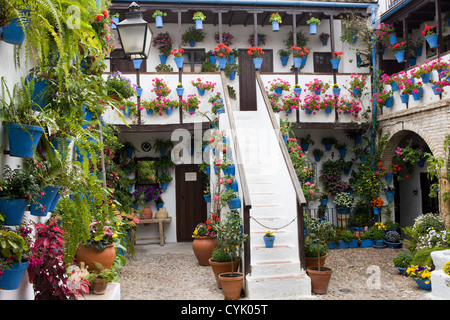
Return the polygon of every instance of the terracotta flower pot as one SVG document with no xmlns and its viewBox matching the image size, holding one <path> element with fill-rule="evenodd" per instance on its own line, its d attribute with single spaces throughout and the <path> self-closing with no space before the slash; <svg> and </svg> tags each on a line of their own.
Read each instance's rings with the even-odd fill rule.
<svg viewBox="0 0 450 320">
<path fill-rule="evenodd" d="M 223 288 L 222 287 L 219 277 L 220 274 L 233 271 L 234 272 L 237 272 L 240 263 L 240 259 L 237 260 L 233 262 L 233 264 L 230 262 L 215 262 L 210 259 L 209 258 L 209 263 L 211 266 L 219 289 Z M 233 266 L 233 270 L 232 269 Z"/>
<path fill-rule="evenodd" d="M 107 269 L 111 269 L 114 262 L 115 256 L 115 251 L 114 244 L 108 245 L 105 250 L 101 251 L 92 246 L 87 248 L 84 244 L 80 244 L 78 248 L 75 256 L 78 262 L 84 262 L 86 266 L 89 266 L 89 271 L 93 270 L 97 270 L 93 261 L 95 261 L 103 265 L 103 267 Z"/>
<path fill-rule="evenodd" d="M 306 264 L 306 268 L 310 266 L 315 267 L 317 267 L 318 263 L 317 260 L 319 259 L 316 257 L 305 257 Z M 327 259 L 327 254 L 324 256 L 322 256 L 319 258 L 320 262 L 320 267 L 323 267 L 325 263 L 326 257 Z"/>
<path fill-rule="evenodd" d="M 215 238 L 207 237 L 196 237 L 193 241 L 192 245 L 194 253 L 200 265 L 204 266 L 208 266 L 209 264 L 209 260 L 212 254 L 213 249 L 218 246 Z"/>
<path fill-rule="evenodd" d="M 226 272 L 219 275 L 219 279 L 220 279 L 225 300 L 236 300 L 240 298 L 241 290 L 242 290 L 243 280 L 245 276 L 243 273 L 235 272 L 234 273 L 230 272 Z"/>
<path fill-rule="evenodd" d="M 105 294 L 107 287 L 108 283 L 108 279 L 105 279 L 95 278 L 93 281 L 92 285 L 94 294 L 100 295 Z"/>
<path fill-rule="evenodd" d="M 329 282 L 331 277 L 332 271 L 333 270 L 327 267 L 321 267 L 319 272 L 318 267 L 307 267 L 307 272 L 311 280 L 311 282 L 312 292 L 318 294 L 326 294 Z"/>
</svg>

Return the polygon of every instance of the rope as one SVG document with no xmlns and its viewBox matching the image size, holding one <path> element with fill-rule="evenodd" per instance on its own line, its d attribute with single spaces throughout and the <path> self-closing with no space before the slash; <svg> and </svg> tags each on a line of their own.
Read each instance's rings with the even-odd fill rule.
<svg viewBox="0 0 450 320">
<path fill-rule="evenodd" d="M 272 228 L 264 225 L 255 219 L 254 217 L 250 216 L 250 218 L 254 220 L 257 223 L 266 229 L 273 230 L 279 230 L 284 228 L 288 226 L 297 219 L 296 215 L 290 222 L 283 226 L 276 228 Z"/>
</svg>

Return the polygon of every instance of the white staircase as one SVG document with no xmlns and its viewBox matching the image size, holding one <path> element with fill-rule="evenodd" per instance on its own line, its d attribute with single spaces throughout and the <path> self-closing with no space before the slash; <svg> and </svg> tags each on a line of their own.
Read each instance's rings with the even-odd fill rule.
<svg viewBox="0 0 450 320">
<path fill-rule="evenodd" d="M 311 289 L 310 280 L 306 273 L 300 266 L 298 247 L 298 238 L 296 214 L 296 196 L 274 132 L 268 118 L 261 115 L 256 111 L 233 112 L 236 126 L 236 135 L 239 142 L 242 160 L 247 181 L 252 205 L 250 212 L 250 220 L 251 272 L 246 278 L 248 299 L 297 299 L 311 296 Z M 276 238 L 273 248 L 266 248 L 264 243 L 263 236 L 267 230 L 273 231 Z"/>
</svg>

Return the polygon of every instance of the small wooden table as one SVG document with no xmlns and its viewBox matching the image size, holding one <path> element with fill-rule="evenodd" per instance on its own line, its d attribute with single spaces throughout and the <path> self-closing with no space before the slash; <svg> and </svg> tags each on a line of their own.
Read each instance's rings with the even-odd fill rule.
<svg viewBox="0 0 450 320">
<path fill-rule="evenodd" d="M 133 242 L 135 245 L 137 240 L 155 240 L 159 239 L 160 241 L 160 246 L 164 246 L 165 241 L 164 230 L 164 223 L 170 223 L 172 219 L 171 217 L 167 217 L 169 218 L 159 219 L 139 219 L 139 225 L 137 226 L 142 226 L 142 224 L 147 223 L 151 224 L 158 223 L 159 225 L 159 238 L 158 237 L 148 238 L 136 238 L 136 236 L 133 237 Z"/>
</svg>

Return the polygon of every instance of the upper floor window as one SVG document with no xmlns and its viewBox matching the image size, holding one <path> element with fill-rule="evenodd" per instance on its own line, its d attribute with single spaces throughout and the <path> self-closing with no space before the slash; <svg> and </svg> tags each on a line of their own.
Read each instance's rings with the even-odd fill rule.
<svg viewBox="0 0 450 320">
<path fill-rule="evenodd" d="M 183 55 L 184 57 L 183 72 L 192 72 L 199 73 L 201 70 L 202 64 L 204 60 L 205 50 L 203 49 L 184 49 L 184 53 Z"/>
<path fill-rule="evenodd" d="M 331 52 L 314 52 L 313 56 L 314 62 L 313 60 L 314 68 L 314 72 L 332 73 L 333 71 L 332 66 L 330 61 L 331 57 L 332 57 Z"/>
</svg>

